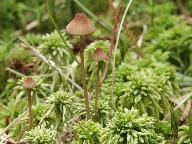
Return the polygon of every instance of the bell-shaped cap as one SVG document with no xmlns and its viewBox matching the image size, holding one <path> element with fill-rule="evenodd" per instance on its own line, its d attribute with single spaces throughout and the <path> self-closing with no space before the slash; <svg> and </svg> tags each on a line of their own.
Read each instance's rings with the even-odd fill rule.
<svg viewBox="0 0 192 144">
<path fill-rule="evenodd" d="M 96 29 L 94 25 L 88 18 L 84 13 L 78 13 L 74 16 L 76 17 L 66 26 L 66 32 L 72 35 L 81 36 L 88 35 L 94 33 Z"/>
<path fill-rule="evenodd" d="M 107 56 L 103 50 L 104 49 L 98 48 L 97 48 L 92 55 L 92 60 L 98 62 L 100 61 L 104 61 L 105 60 Z"/>
<path fill-rule="evenodd" d="M 23 83 L 23 87 L 27 89 L 33 89 L 35 86 L 36 85 L 33 79 L 29 76 L 25 78 Z"/>
</svg>

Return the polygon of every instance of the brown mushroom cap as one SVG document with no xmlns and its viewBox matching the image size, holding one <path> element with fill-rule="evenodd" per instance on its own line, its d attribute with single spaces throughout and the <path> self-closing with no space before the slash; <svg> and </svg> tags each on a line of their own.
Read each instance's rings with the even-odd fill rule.
<svg viewBox="0 0 192 144">
<path fill-rule="evenodd" d="M 81 36 L 88 35 L 94 33 L 96 29 L 94 25 L 87 17 L 84 13 L 78 13 L 74 16 L 76 17 L 66 26 L 66 32 L 72 35 Z"/>
<path fill-rule="evenodd" d="M 35 86 L 36 85 L 33 79 L 29 76 L 25 78 L 23 83 L 23 87 L 27 89 L 33 89 Z"/>
<path fill-rule="evenodd" d="M 92 60 L 98 62 L 100 61 L 104 61 L 105 60 L 107 56 L 103 50 L 104 49 L 98 48 L 97 48 L 92 55 Z"/>
</svg>

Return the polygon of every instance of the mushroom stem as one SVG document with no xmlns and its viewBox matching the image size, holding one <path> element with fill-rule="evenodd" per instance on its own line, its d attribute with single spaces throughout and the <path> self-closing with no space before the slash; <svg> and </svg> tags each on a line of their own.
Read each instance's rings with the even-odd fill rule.
<svg viewBox="0 0 192 144">
<path fill-rule="evenodd" d="M 82 44 L 80 48 L 80 57 L 81 63 L 80 61 L 81 71 L 82 77 L 82 81 L 84 92 L 84 99 L 86 108 L 87 118 L 88 119 L 90 119 L 90 113 L 89 102 L 88 93 L 86 79 L 86 74 L 84 60 L 84 37 L 82 36 L 80 36 L 80 41 Z"/>
<path fill-rule="evenodd" d="M 32 100 L 31 91 L 32 93 L 31 89 L 28 89 L 28 102 L 29 116 L 29 128 L 31 131 L 32 127 Z"/>
<path fill-rule="evenodd" d="M 99 91 L 99 84 L 100 80 L 99 76 L 100 68 L 100 62 L 98 62 L 97 67 L 97 78 L 96 83 L 95 96 L 95 106 L 94 110 L 95 114 L 95 119 L 97 122 L 98 114 L 98 105 Z"/>
</svg>

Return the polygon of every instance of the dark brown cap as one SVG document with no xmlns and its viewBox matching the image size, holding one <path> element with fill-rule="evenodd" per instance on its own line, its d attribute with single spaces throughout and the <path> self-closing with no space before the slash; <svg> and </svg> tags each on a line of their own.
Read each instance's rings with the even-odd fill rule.
<svg viewBox="0 0 192 144">
<path fill-rule="evenodd" d="M 98 48 L 97 48 L 92 55 L 92 60 L 97 62 L 100 61 L 104 61 L 105 60 L 107 56 L 103 50 L 104 49 Z"/>
<path fill-rule="evenodd" d="M 33 89 L 35 86 L 36 85 L 33 79 L 29 76 L 25 78 L 23 83 L 23 87 L 27 89 Z"/>
<path fill-rule="evenodd" d="M 72 35 L 81 36 L 88 35 L 94 33 L 96 29 L 94 25 L 88 18 L 84 13 L 78 13 L 74 16 L 76 17 L 66 26 L 66 32 Z"/>
</svg>

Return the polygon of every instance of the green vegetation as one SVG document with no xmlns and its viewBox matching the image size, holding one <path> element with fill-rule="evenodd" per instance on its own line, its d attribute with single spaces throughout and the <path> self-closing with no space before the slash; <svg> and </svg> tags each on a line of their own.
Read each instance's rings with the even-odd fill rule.
<svg viewBox="0 0 192 144">
<path fill-rule="evenodd" d="M 131 0 L 106 0 L 94 2 L 90 0 L 45 0 L 41 1 L 3 0 L 0 4 L 0 126 L 0 144 L 10 143 L 49 144 L 131 144 L 192 144 L 192 31 L 191 0 L 145 0 L 141 1 Z M 119 42 L 117 37 L 120 33 Z M 121 28 L 122 19 L 124 20 Z"/>
</svg>

